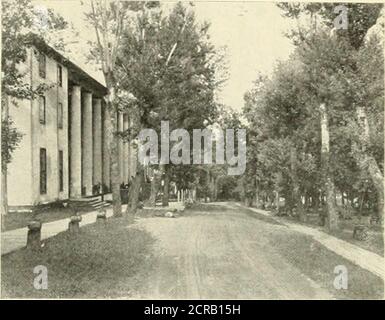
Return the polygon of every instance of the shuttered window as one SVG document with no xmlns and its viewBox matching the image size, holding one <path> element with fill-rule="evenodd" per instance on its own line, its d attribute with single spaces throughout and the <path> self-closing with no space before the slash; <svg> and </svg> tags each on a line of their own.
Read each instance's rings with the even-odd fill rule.
<svg viewBox="0 0 385 320">
<path fill-rule="evenodd" d="M 41 124 L 45 124 L 46 122 L 46 101 L 45 96 L 39 96 L 39 120 Z"/>
<path fill-rule="evenodd" d="M 58 128 L 61 129 L 63 128 L 63 105 L 60 101 L 58 104 L 58 111 L 57 109 L 58 115 Z"/>
<path fill-rule="evenodd" d="M 43 53 L 39 53 L 39 59 L 38 57 L 39 67 L 39 76 L 42 78 L 46 78 L 46 57 Z"/>
<path fill-rule="evenodd" d="M 59 164 L 58 162 L 59 170 L 59 190 L 60 192 L 63 191 L 64 187 L 63 170 L 63 151 L 61 150 L 59 150 Z"/>
<path fill-rule="evenodd" d="M 41 148 L 40 151 L 40 194 L 46 194 L 47 192 L 47 157 L 46 150 L 45 148 Z"/>
<path fill-rule="evenodd" d="M 58 64 L 57 69 L 58 84 L 61 88 L 63 84 L 62 73 L 62 67 L 63 66 L 59 65 Z"/>
</svg>

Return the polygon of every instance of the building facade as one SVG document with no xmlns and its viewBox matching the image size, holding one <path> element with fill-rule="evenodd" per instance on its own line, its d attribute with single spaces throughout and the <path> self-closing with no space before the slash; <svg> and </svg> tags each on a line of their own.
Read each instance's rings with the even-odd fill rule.
<svg viewBox="0 0 385 320">
<path fill-rule="evenodd" d="M 8 204 L 12 206 L 29 206 L 89 196 L 109 191 L 110 185 L 110 156 L 106 142 L 107 124 L 106 110 L 103 98 L 107 92 L 106 87 L 48 45 L 40 41 L 29 47 L 25 66 L 26 82 L 35 88 L 43 83 L 49 87 L 42 95 L 32 100 L 16 100 L 8 99 L 8 112 L 16 127 L 23 135 L 21 142 L 14 152 L 7 172 Z M 130 145 L 122 140 L 119 144 L 119 163 L 122 183 L 128 183 L 129 175 L 129 157 Z M 129 115 L 118 113 L 118 131 L 128 129 Z"/>
</svg>

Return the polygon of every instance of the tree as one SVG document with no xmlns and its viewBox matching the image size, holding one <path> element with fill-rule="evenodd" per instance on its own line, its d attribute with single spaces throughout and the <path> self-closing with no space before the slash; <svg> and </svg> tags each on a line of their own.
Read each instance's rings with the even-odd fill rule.
<svg viewBox="0 0 385 320">
<path fill-rule="evenodd" d="M 381 33 L 367 39 L 360 49 L 357 54 L 357 71 L 354 75 L 355 81 L 356 112 L 357 122 L 352 123 L 351 130 L 357 133 L 354 137 L 353 145 L 353 153 L 358 165 L 361 169 L 366 171 L 371 179 L 377 194 L 378 216 L 383 219 L 384 196 L 383 173 L 383 164 L 384 140 L 383 136 L 384 128 L 382 119 L 384 114 L 383 104 L 384 102 L 384 74 L 383 61 L 384 37 Z"/>
<path fill-rule="evenodd" d="M 353 206 L 354 199 L 360 196 L 363 202 L 364 194 L 369 190 L 377 190 L 376 197 L 365 196 L 365 201 L 376 201 L 380 208 L 383 202 L 382 172 L 383 152 L 383 124 L 380 120 L 383 115 L 383 56 L 381 48 L 383 42 L 375 37 L 370 41 L 365 40 L 365 35 L 376 20 L 381 6 L 357 4 L 349 5 L 349 22 L 356 25 L 349 31 L 331 29 L 335 15 L 330 4 L 278 4 L 284 9 L 285 15 L 300 20 L 303 15 L 310 16 L 310 23 L 307 28 L 300 27 L 290 35 L 297 47 L 287 62 L 278 64 L 271 78 L 258 77 L 254 89 L 245 95 L 245 103 L 244 114 L 254 132 L 254 138 L 257 142 L 257 152 L 251 155 L 261 170 L 256 170 L 258 190 L 269 193 L 272 189 L 284 195 L 286 206 L 300 208 L 303 204 L 306 208 L 326 205 L 328 217 L 328 228 L 332 230 L 337 228 L 338 209 L 336 205 L 336 194 L 339 192 L 343 202 L 347 197 Z"/>
<path fill-rule="evenodd" d="M 116 63 L 122 43 L 122 34 L 127 29 L 131 19 L 130 14 L 137 11 L 145 4 L 138 2 L 99 0 L 91 0 L 90 5 L 91 7 L 90 12 L 86 14 L 88 20 L 94 28 L 97 39 L 92 51 L 94 57 L 101 65 L 107 88 L 106 104 L 107 116 L 109 120 L 107 128 L 107 135 L 108 147 L 110 155 L 111 171 L 111 179 L 113 203 L 113 213 L 115 217 L 122 216 L 121 200 L 120 193 L 120 178 L 118 152 L 118 142 L 120 138 L 117 132 L 117 118 L 119 107 L 117 96 L 120 89 L 119 84 L 119 74 Z"/>
<path fill-rule="evenodd" d="M 328 99 L 329 103 L 334 106 L 332 111 L 330 106 L 326 106 L 326 111 L 336 132 L 342 127 L 336 120 L 348 123 L 344 134 L 348 133 L 352 139 L 351 146 L 351 155 L 356 161 L 361 170 L 366 171 L 377 191 L 377 201 L 379 205 L 379 212 L 382 213 L 383 193 L 383 175 L 368 146 L 368 135 L 364 133 L 369 131 L 369 123 L 365 120 L 361 122 L 361 118 L 367 119 L 366 111 L 374 108 L 366 107 L 377 100 L 383 101 L 383 92 L 368 90 L 374 78 L 378 90 L 383 86 L 383 73 L 380 77 L 376 72 L 371 79 L 361 77 L 367 74 L 366 70 L 359 66 L 363 61 L 356 58 L 365 54 L 370 50 L 375 62 L 366 55 L 366 67 L 372 63 L 379 62 L 374 65 L 380 66 L 380 73 L 383 66 L 383 57 L 381 47 L 382 39 L 373 39 L 369 50 L 365 42 L 365 37 L 368 31 L 375 23 L 380 14 L 383 5 L 353 4 L 347 6 L 349 17 L 349 23 L 351 27 L 345 30 L 332 31 L 330 37 L 330 31 L 319 30 L 318 35 L 308 37 L 304 42 L 309 44 L 314 50 L 301 51 L 305 62 L 313 71 L 312 82 L 318 85 L 317 94 L 320 100 Z M 320 10 L 320 15 L 325 19 L 325 24 L 331 27 L 334 19 L 331 8 L 326 7 Z M 316 70 L 327 70 L 318 76 Z M 383 107 L 376 109 L 383 113 Z M 333 140 L 339 146 L 339 140 Z M 307 46 L 302 43 L 302 47 Z"/>
<path fill-rule="evenodd" d="M 213 92 L 218 83 L 215 74 L 218 64 L 213 46 L 207 41 L 207 24 L 200 26 L 196 24 L 194 14 L 183 5 L 178 2 L 168 15 L 163 15 L 159 10 L 140 10 L 129 29 L 122 36 L 123 48 L 117 62 L 121 71 L 121 86 L 130 90 L 137 100 L 138 111 L 138 120 L 135 124 L 141 128 L 152 128 L 160 135 L 160 124 L 162 120 L 169 121 L 170 131 L 177 128 L 183 128 L 192 133 L 192 128 L 199 128 L 213 121 L 216 116 L 216 106 Z M 168 186 L 171 179 L 181 171 L 177 170 L 171 164 L 162 164 L 152 166 L 162 174 L 155 176 L 164 179 L 163 190 L 163 204 L 168 206 Z M 191 170 L 191 166 L 183 165 L 183 172 Z"/>
<path fill-rule="evenodd" d="M 180 3 L 177 3 L 164 23 L 163 43 L 162 48 L 172 48 L 170 52 L 162 52 L 160 56 L 167 57 L 166 65 L 157 84 L 159 114 L 161 119 L 170 121 L 170 130 L 177 128 L 183 128 L 189 132 L 191 138 L 193 129 L 205 127 L 213 122 L 217 116 L 217 107 L 213 93 L 223 79 L 218 79 L 218 72 L 222 63 L 221 57 L 217 55 L 216 51 L 208 39 L 208 23 L 197 25 L 194 13 Z M 166 165 L 162 167 L 165 178 L 163 197 L 163 205 L 168 205 L 168 185 L 170 173 L 172 166 Z M 190 170 L 189 166 L 184 166 L 185 171 Z M 181 31 L 175 33 L 175 29 Z"/>
</svg>

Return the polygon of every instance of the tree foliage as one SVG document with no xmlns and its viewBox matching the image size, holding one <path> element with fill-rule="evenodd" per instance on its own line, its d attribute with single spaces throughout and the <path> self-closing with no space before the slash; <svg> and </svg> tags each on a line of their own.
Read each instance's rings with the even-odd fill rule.
<svg viewBox="0 0 385 320">
<path fill-rule="evenodd" d="M 271 77 L 258 76 L 252 90 L 245 94 L 244 115 L 248 121 L 252 136 L 257 141 L 256 150 L 249 155 L 253 164 L 259 192 L 274 196 L 274 191 L 284 196 L 286 204 L 291 208 L 295 207 L 295 197 L 300 197 L 296 204 L 304 202 L 317 206 L 324 200 L 324 184 L 321 167 L 321 137 L 319 105 L 326 103 L 330 134 L 330 164 L 329 171 L 340 196 L 350 199 L 354 206 L 355 199 L 365 197 L 365 202 L 371 207 L 383 197 L 373 176 L 373 172 L 383 174 L 383 140 L 384 72 L 383 39 L 377 34 L 368 38 L 368 32 L 379 19 L 382 5 L 356 4 L 348 4 L 349 30 L 332 30 L 335 16 L 333 4 L 278 4 L 286 17 L 298 19 L 306 15 L 312 22 L 307 29 L 299 28 L 290 35 L 296 45 L 294 52 L 287 61 L 278 63 Z M 363 131 L 358 114 L 361 109 L 368 122 L 369 134 L 368 141 L 363 142 L 362 135 Z M 299 181 L 299 195 L 295 195 L 293 185 Z M 295 151 L 295 166 L 291 154 Z"/>
</svg>

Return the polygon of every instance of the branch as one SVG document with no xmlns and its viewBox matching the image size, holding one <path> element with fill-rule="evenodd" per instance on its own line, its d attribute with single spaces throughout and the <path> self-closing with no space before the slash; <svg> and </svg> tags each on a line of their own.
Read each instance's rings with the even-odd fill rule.
<svg viewBox="0 0 385 320">
<path fill-rule="evenodd" d="M 91 0 L 91 5 L 93 17 L 94 22 L 93 22 L 97 38 L 97 41 L 100 52 L 102 56 L 101 59 L 103 69 L 105 69 L 105 65 L 104 67 L 105 61 L 103 60 L 105 60 L 103 56 L 103 48 L 101 42 L 99 31 L 99 30 L 96 24 L 96 13 L 94 5 L 94 2 L 95 1 Z"/>
<path fill-rule="evenodd" d="M 187 18 L 188 12 L 186 12 L 186 14 L 184 18 L 184 23 L 182 27 L 178 37 L 169 54 L 165 64 L 167 67 L 175 50 L 177 46 L 179 39 L 179 38 L 182 34 L 183 33 L 185 28 L 187 24 Z"/>
<path fill-rule="evenodd" d="M 101 15 L 103 26 L 104 31 L 102 35 L 103 35 L 103 43 L 105 54 L 106 63 L 107 71 L 110 72 L 111 67 L 110 60 L 109 43 L 108 24 L 108 19 L 107 12 L 108 14 L 107 1 L 103 0 L 103 10 L 101 10 Z"/>
<path fill-rule="evenodd" d="M 166 64 L 165 64 L 167 67 L 173 54 L 177 46 L 177 42 L 176 41 L 172 48 L 170 52 L 166 61 Z"/>
<path fill-rule="evenodd" d="M 115 33 L 115 40 L 114 44 L 111 49 L 111 60 L 112 66 L 114 66 L 116 61 L 118 49 L 119 44 L 123 28 L 124 12 L 118 12 L 116 13 L 117 17 L 117 27 Z"/>
</svg>

